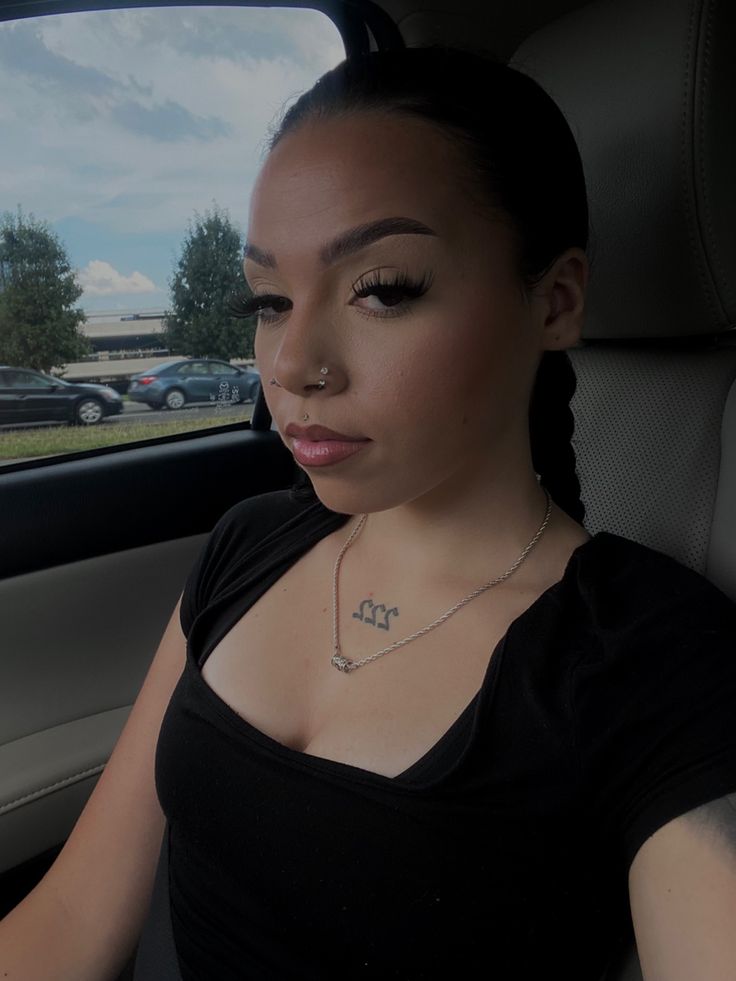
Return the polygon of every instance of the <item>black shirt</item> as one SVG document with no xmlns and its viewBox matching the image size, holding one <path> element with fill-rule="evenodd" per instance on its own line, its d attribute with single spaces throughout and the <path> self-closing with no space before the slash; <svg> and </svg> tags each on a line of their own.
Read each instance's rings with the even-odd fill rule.
<svg viewBox="0 0 736 981">
<path fill-rule="evenodd" d="M 188 640 L 186 666 L 165 714 L 157 748 L 155 781 L 167 824 L 171 924 L 183 981 L 362 979 L 535 978 L 560 974 L 570 981 L 598 981 L 619 938 L 631 930 L 627 883 L 629 865 L 643 841 L 669 819 L 736 789 L 736 606 L 704 578 L 657 551 L 611 533 L 599 532 L 573 552 L 563 576 L 514 621 L 491 657 L 482 687 L 451 728 L 423 758 L 395 779 L 289 749 L 250 725 L 205 684 L 200 672 L 203 661 L 247 609 L 304 553 L 348 518 L 279 492 L 247 500 L 230 509 L 217 524 L 191 571 L 181 605 L 181 623 Z"/>
</svg>

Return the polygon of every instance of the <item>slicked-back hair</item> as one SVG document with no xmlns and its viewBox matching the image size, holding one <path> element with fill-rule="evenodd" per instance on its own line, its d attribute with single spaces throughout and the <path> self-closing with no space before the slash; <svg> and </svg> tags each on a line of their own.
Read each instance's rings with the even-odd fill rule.
<svg viewBox="0 0 736 981">
<path fill-rule="evenodd" d="M 582 161 L 570 127 L 554 101 L 533 79 L 482 52 L 436 45 L 370 53 L 350 58 L 326 73 L 287 110 L 270 137 L 269 149 L 305 122 L 369 111 L 402 115 L 428 122 L 452 141 L 468 164 L 458 176 L 480 208 L 486 207 L 495 215 L 504 212 L 516 234 L 518 271 L 523 288 L 531 291 L 566 248 L 587 248 L 589 217 Z M 529 407 L 529 425 L 533 466 L 556 504 L 576 520 L 582 522 L 584 513 L 571 438 L 575 424 L 569 404 L 577 378 L 565 351 L 547 351 L 541 356 Z"/>
</svg>

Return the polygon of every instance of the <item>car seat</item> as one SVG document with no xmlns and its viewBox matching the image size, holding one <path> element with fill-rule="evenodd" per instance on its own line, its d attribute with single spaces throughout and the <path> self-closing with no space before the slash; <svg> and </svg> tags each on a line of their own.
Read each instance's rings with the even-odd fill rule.
<svg viewBox="0 0 736 981">
<path fill-rule="evenodd" d="M 731 0 L 599 0 L 570 13 L 527 38 L 510 63 L 538 80 L 562 108 L 578 141 L 587 178 L 591 218 L 592 270 L 583 344 L 570 353 L 579 381 L 572 405 L 575 418 L 574 444 L 588 531 L 613 531 L 666 553 L 704 575 L 734 600 L 736 596 L 736 173 L 736 4 Z M 631 931 L 604 981 L 639 981 L 641 976 Z M 544 146 L 539 152 L 553 154 L 554 146 Z"/>
</svg>

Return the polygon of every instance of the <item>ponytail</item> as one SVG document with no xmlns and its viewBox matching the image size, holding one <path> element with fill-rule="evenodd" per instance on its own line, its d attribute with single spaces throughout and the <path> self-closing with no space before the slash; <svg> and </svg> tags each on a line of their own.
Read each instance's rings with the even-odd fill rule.
<svg viewBox="0 0 736 981">
<path fill-rule="evenodd" d="M 531 397 L 529 423 L 533 466 L 554 502 L 573 519 L 582 524 L 584 520 L 585 510 L 580 493 L 580 485 L 576 470 L 576 456 L 571 440 L 574 430 L 574 418 L 570 405 L 576 386 L 576 374 L 566 351 L 546 351 L 541 359 Z"/>
</svg>

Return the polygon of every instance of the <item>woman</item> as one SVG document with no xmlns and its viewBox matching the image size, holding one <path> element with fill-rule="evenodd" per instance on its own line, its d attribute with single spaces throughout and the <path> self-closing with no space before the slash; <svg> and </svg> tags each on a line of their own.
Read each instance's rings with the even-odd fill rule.
<svg viewBox="0 0 736 981">
<path fill-rule="evenodd" d="M 564 351 L 580 339 L 587 274 L 587 208 L 580 160 L 570 131 L 554 104 L 531 79 L 479 56 L 439 48 L 368 55 L 330 71 L 290 109 L 275 134 L 252 198 L 244 269 L 252 292 L 240 313 L 258 313 L 256 353 L 274 423 L 315 492 L 271 494 L 242 502 L 222 517 L 190 574 L 179 608 L 188 656 L 157 737 L 156 786 L 168 827 L 135 977 L 257 979 L 538 977 L 548 973 L 587 980 L 600 978 L 633 916 L 647 979 L 726 979 L 736 967 L 733 931 L 718 923 L 708 933 L 698 917 L 719 916 L 736 897 L 736 861 L 726 845 L 728 796 L 736 791 L 733 725 L 735 607 L 706 580 L 653 550 L 611 534 L 586 533 L 570 442 L 573 374 Z M 138 732 L 154 722 L 139 706 Z"/>
</svg>

